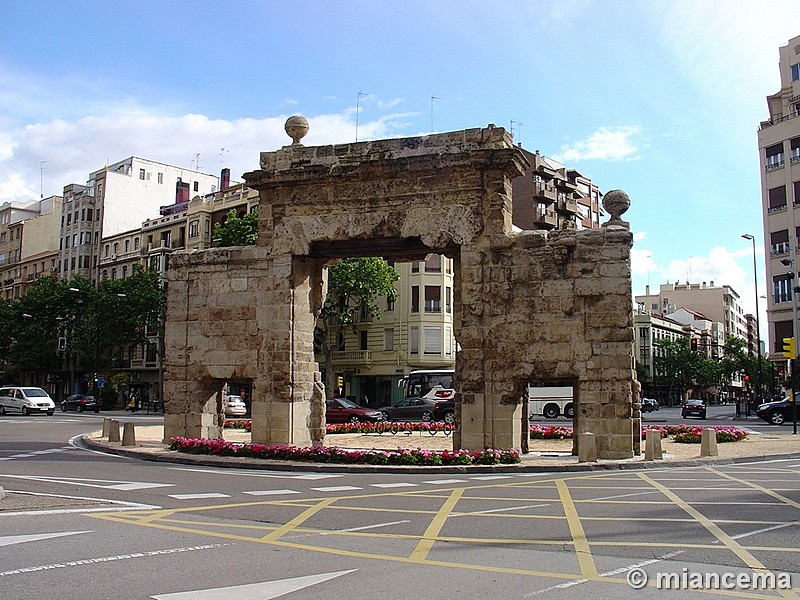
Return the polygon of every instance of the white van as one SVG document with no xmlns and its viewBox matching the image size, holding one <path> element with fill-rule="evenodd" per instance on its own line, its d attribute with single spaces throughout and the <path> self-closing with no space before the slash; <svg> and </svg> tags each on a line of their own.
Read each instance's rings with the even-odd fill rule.
<svg viewBox="0 0 800 600">
<path fill-rule="evenodd" d="M 55 404 L 46 391 L 38 387 L 4 387 L 0 389 L 0 415 L 4 415 L 10 412 L 18 412 L 24 415 L 43 412 L 49 415 L 53 415 L 55 410 Z"/>
</svg>

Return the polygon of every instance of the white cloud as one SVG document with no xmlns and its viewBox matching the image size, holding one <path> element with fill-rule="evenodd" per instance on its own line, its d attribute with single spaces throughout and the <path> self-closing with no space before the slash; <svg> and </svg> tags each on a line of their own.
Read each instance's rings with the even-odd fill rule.
<svg viewBox="0 0 800 600">
<path fill-rule="evenodd" d="M 41 191 L 46 196 L 62 193 L 64 186 L 70 183 L 84 184 L 89 173 L 132 155 L 192 169 L 198 162 L 200 171 L 216 174 L 224 167 L 230 167 L 233 180 L 240 180 L 243 173 L 258 168 L 260 152 L 274 150 L 290 142 L 283 129 L 288 114 L 259 119 L 247 118 L 234 120 L 212 119 L 200 114 L 168 116 L 138 110 L 123 114 L 92 115 L 72 120 L 62 119 L 33 124 L 6 131 L 0 139 L 0 201 L 28 201 L 39 196 L 41 179 Z M 342 114 L 308 115 L 310 130 L 304 142 L 310 145 L 322 145 L 355 141 L 354 113 L 348 111 Z M 390 114 L 374 119 L 360 119 L 358 131 L 359 140 L 396 136 L 406 114 Z M 44 170 L 40 173 L 41 161 L 45 161 Z"/>
<path fill-rule="evenodd" d="M 628 125 L 614 128 L 604 127 L 599 128 L 586 139 L 562 146 L 560 154 L 556 158 L 562 162 L 569 163 L 581 160 L 601 160 L 608 161 L 631 160 L 635 159 L 638 148 L 633 139 L 641 133 L 640 127 Z"/>
</svg>

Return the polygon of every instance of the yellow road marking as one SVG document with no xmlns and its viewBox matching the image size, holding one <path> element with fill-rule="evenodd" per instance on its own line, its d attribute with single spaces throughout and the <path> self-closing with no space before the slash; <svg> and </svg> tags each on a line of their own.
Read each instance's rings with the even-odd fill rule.
<svg viewBox="0 0 800 600">
<path fill-rule="evenodd" d="M 752 554 L 712 521 L 666 487 L 642 473 L 638 473 L 639 477 L 650 483 L 668 497 L 680 508 L 692 516 L 700 524 L 719 540 L 722 545 L 738 556 L 747 567 L 753 570 L 767 573 L 772 572 Z M 797 598 L 796 593 L 786 590 L 777 590 L 781 596 L 787 598 Z"/>
<path fill-rule="evenodd" d="M 715 469 L 709 468 L 708 470 L 719 476 L 760 491 L 778 500 L 782 503 L 800 509 L 800 503 L 790 499 L 769 489 L 755 483 L 745 481 L 718 471 Z M 795 490 L 787 490 L 790 491 L 797 491 Z"/>
<path fill-rule="evenodd" d="M 337 498 L 330 498 L 320 502 L 316 505 L 304 511 L 280 527 L 279 527 L 262 538 L 263 541 L 275 541 L 287 533 L 293 530 L 313 516 L 337 500 Z"/>
<path fill-rule="evenodd" d="M 556 485 L 575 546 L 578 562 L 583 576 L 589 578 L 597 578 L 597 569 L 591 554 L 591 550 L 585 535 L 580 519 L 566 483 L 564 480 L 556 480 Z"/>
<path fill-rule="evenodd" d="M 443 504 L 425 531 L 416 547 L 410 555 L 410 559 L 415 562 L 425 561 L 448 517 L 452 514 L 453 509 L 465 491 L 462 487 L 453 491 L 448 498 Z"/>
</svg>

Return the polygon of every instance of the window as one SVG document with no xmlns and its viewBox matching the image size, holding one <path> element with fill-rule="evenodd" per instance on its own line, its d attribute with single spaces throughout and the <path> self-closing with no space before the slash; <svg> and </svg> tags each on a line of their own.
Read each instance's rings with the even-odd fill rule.
<svg viewBox="0 0 800 600">
<path fill-rule="evenodd" d="M 163 173 L 159 172 L 158 174 L 157 172 L 157 181 L 159 184 L 163 184 Z"/>
<path fill-rule="evenodd" d="M 124 280 L 127 276 L 127 271 L 128 267 L 127 266 L 123 266 L 122 269 L 122 277 Z"/>
<path fill-rule="evenodd" d="M 790 140 L 790 158 L 791 162 L 795 162 L 800 161 L 800 137 L 797 137 Z"/>
<path fill-rule="evenodd" d="M 394 351 L 394 329 L 384 329 L 384 351 Z"/>
<path fill-rule="evenodd" d="M 125 240 L 124 245 L 126 254 L 130 249 L 130 240 Z"/>
<path fill-rule="evenodd" d="M 360 350 L 365 351 L 368 349 L 368 332 L 365 330 L 359 332 L 360 344 Z"/>
<path fill-rule="evenodd" d="M 72 213 L 68 213 L 67 216 L 67 226 L 71 225 L 72 217 Z"/>
<path fill-rule="evenodd" d="M 449 327 L 445 327 L 445 354 L 449 356 L 452 355 L 452 343 L 453 339 L 452 332 L 452 328 L 448 326 Z"/>
<path fill-rule="evenodd" d="M 112 280 L 116 280 L 117 276 L 117 272 L 116 268 L 112 268 L 111 271 L 111 278 Z"/>
<path fill-rule="evenodd" d="M 139 179 L 141 180 L 145 180 L 145 169 L 141 168 L 139 171 Z M 112 278 L 113 280 L 113 277 Z"/>
<path fill-rule="evenodd" d="M 196 180 L 193 184 L 193 188 L 194 192 L 198 192 L 199 190 L 199 182 L 197 181 Z"/>
<path fill-rule="evenodd" d="M 441 354 L 441 327 L 424 327 L 424 354 Z"/>
<path fill-rule="evenodd" d="M 800 80 L 800 62 L 790 66 L 791 73 L 791 77 L 792 81 L 795 81 Z"/>
<path fill-rule="evenodd" d="M 418 273 L 419 271 L 419 263 L 417 262 L 413 262 L 411 268 L 411 272 L 414 273 Z"/>
<path fill-rule="evenodd" d="M 786 186 L 780 186 L 768 190 L 768 208 L 769 212 L 785 209 L 787 204 L 786 191 Z"/>
<path fill-rule="evenodd" d="M 781 254 L 788 253 L 790 249 L 789 246 L 789 234 L 788 230 L 782 230 L 770 233 L 771 253 L 774 254 Z"/>
<path fill-rule="evenodd" d="M 139 238 L 137 237 L 135 238 L 134 239 L 134 250 L 138 250 L 139 248 Z"/>
<path fill-rule="evenodd" d="M 113 245 L 113 254 L 112 258 L 115 258 L 119 251 L 119 246 L 118 242 L 115 242 Z"/>
<path fill-rule="evenodd" d="M 765 149 L 766 157 L 766 169 L 768 170 L 779 167 L 784 166 L 784 156 L 783 143 L 779 143 Z"/>
<path fill-rule="evenodd" d="M 434 273 L 441 273 L 441 259 L 440 255 L 433 254 L 429 254 L 426 258 L 425 263 L 425 272 Z"/>
<path fill-rule="evenodd" d="M 448 313 L 452 313 L 452 290 L 450 287 L 446 287 L 446 312 Z"/>
<path fill-rule="evenodd" d="M 411 313 L 419 313 L 419 286 L 411 286 Z"/>
<path fill-rule="evenodd" d="M 345 345 L 345 337 L 344 332 L 340 330 L 337 334 L 336 347 L 337 351 L 344 351 L 346 346 Z"/>
<path fill-rule="evenodd" d="M 792 273 L 773 276 L 773 300 L 775 304 L 792 301 L 792 286 L 793 278 Z"/>
<path fill-rule="evenodd" d="M 189 223 L 189 238 L 199 237 L 199 220 L 194 220 Z"/>
<path fill-rule="evenodd" d="M 411 327 L 409 332 L 410 338 L 410 354 L 414 355 L 419 354 L 419 327 Z"/>
<path fill-rule="evenodd" d="M 386 306 L 386 311 L 389 312 L 394 311 L 395 305 L 395 301 L 388 298 L 387 297 Z"/>
<path fill-rule="evenodd" d="M 110 248 L 109 244 L 106 244 L 104 248 L 104 257 L 106 257 L 107 258 L 109 256 Z"/>
<path fill-rule="evenodd" d="M 425 286 L 425 312 L 441 312 L 441 288 L 438 286 Z"/>
</svg>

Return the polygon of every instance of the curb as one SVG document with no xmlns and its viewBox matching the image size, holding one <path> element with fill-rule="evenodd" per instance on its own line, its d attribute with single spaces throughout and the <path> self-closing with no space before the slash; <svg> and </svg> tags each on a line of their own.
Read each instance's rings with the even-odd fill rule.
<svg viewBox="0 0 800 600">
<path fill-rule="evenodd" d="M 800 459 L 800 453 L 724 458 L 711 457 L 677 461 L 612 460 L 600 463 L 559 464 L 547 465 L 527 465 L 523 463 L 510 465 L 472 465 L 426 466 L 337 464 L 291 461 L 282 461 L 252 458 L 224 457 L 208 455 L 197 455 L 165 450 L 164 453 L 154 453 L 135 449 L 112 446 L 90 439 L 86 434 L 78 439 L 79 446 L 92 450 L 151 462 L 194 465 L 223 468 L 287 471 L 304 471 L 334 473 L 439 473 L 443 474 L 474 473 L 543 473 L 640 470 L 736 464 L 765 460 L 785 459 L 790 460 Z"/>
</svg>

